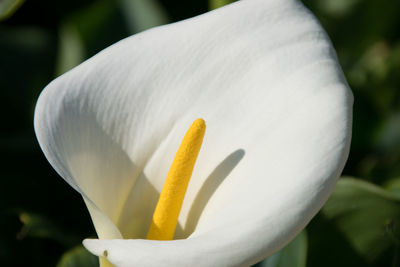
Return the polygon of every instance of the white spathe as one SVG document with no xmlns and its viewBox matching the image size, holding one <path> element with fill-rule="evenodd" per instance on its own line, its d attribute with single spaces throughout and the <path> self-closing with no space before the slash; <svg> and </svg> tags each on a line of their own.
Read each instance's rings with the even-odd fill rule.
<svg viewBox="0 0 400 267">
<path fill-rule="evenodd" d="M 313 15 L 298 0 L 244 0 L 194 18 L 149 30 L 120 41 L 49 84 L 39 98 L 35 113 L 35 129 L 40 144 L 47 158 L 60 175 L 84 197 L 100 239 L 85 240 L 84 244 L 89 251 L 100 256 L 106 251 L 108 260 L 117 266 L 246 266 L 265 258 L 284 246 L 300 232 L 326 201 L 340 174 L 348 155 L 351 132 L 352 97 L 328 37 Z M 204 118 L 207 124 L 205 139 L 183 205 L 176 237 L 183 240 L 165 241 L 144 240 L 165 178 L 176 151 L 188 127 L 196 118 Z"/>
</svg>

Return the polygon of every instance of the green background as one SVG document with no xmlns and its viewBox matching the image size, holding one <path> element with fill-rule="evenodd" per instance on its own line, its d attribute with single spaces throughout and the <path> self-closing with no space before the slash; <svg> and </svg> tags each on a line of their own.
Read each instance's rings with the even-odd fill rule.
<svg viewBox="0 0 400 267">
<path fill-rule="evenodd" d="M 184 0 L 97 0 L 71 0 L 67 1 L 29 0 L 21 4 L 11 0 L 3 0 L 0 4 L 0 66 L 1 119 L 0 144 L 2 157 L 0 187 L 0 265 L 8 266 L 96 266 L 97 260 L 80 246 L 82 240 L 95 234 L 89 215 L 80 196 L 57 175 L 44 157 L 34 136 L 33 125 L 33 110 L 40 91 L 54 78 L 122 38 L 156 25 L 177 21 L 203 13 L 228 1 Z M 258 265 L 272 267 L 367 266 L 400 266 L 400 89 L 400 1 L 386 0 L 311 0 L 304 2 L 317 16 L 331 38 L 346 76 L 355 96 L 353 135 L 350 157 L 343 174 L 346 178 L 341 178 L 332 196 L 324 207 L 301 234 L 284 249 Z"/>
</svg>

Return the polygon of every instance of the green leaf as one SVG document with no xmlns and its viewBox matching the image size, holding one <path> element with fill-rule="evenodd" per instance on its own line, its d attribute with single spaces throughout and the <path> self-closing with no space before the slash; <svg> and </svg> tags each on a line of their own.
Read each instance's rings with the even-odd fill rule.
<svg viewBox="0 0 400 267">
<path fill-rule="evenodd" d="M 28 237 L 33 238 L 41 238 L 55 240 L 61 244 L 65 246 L 70 246 L 80 241 L 76 236 L 72 235 L 54 223 L 51 219 L 36 213 L 25 212 L 21 212 L 19 215 L 21 223 L 23 224 L 21 229 L 17 235 L 17 238 L 21 240 Z"/>
<path fill-rule="evenodd" d="M 285 247 L 271 256 L 267 259 L 257 265 L 259 267 L 306 267 L 307 253 L 307 235 L 305 229 L 290 243 Z"/>
<path fill-rule="evenodd" d="M 70 23 L 65 23 L 60 29 L 59 36 L 59 40 L 60 40 L 58 53 L 56 73 L 60 75 L 71 69 L 81 63 L 85 58 L 85 50 L 83 42 L 74 24 Z"/>
<path fill-rule="evenodd" d="M 73 43 L 75 50 L 78 50 L 85 59 L 92 56 L 108 46 L 127 36 L 126 28 L 122 13 L 118 5 L 118 1 L 110 0 L 100 0 L 96 1 L 91 1 L 91 3 L 70 13 L 63 18 L 61 33 L 67 34 L 67 42 Z M 68 53 L 72 55 L 72 51 Z M 75 49 L 80 46 L 81 48 Z"/>
<path fill-rule="evenodd" d="M 99 263 L 98 258 L 95 256 L 89 253 L 84 247 L 80 245 L 64 253 L 60 260 L 57 264 L 56 267 L 98 267 Z"/>
<path fill-rule="evenodd" d="M 394 251 L 395 246 L 399 243 L 400 233 L 399 229 L 400 215 L 400 198 L 393 194 L 373 184 L 360 180 L 352 178 L 341 178 L 338 183 L 331 197 L 322 209 L 322 214 L 335 225 L 345 237 L 357 254 L 363 258 L 366 262 L 371 263 L 379 259 L 386 251 Z"/>
<path fill-rule="evenodd" d="M 147 1 L 139 0 L 120 0 L 120 4 L 127 23 L 131 33 L 132 34 L 157 26 L 169 23 L 169 19 L 165 11 L 159 3 L 155 0 L 145 0 Z"/>
<path fill-rule="evenodd" d="M 393 194 L 400 198 L 400 178 L 395 178 L 387 181 L 383 186 L 384 188 Z"/>
<path fill-rule="evenodd" d="M 342 17 L 347 15 L 363 0 L 324 0 L 326 1 L 321 1 L 317 2 L 318 5 L 322 12 L 323 12 L 332 16 L 337 17 Z"/>
<path fill-rule="evenodd" d="M 216 9 L 231 3 L 236 1 L 234 0 L 209 0 L 209 10 L 211 10 Z"/>
<path fill-rule="evenodd" d="M 23 4 L 24 0 L 0 0 L 0 21 L 7 19 L 9 17 Z"/>
</svg>

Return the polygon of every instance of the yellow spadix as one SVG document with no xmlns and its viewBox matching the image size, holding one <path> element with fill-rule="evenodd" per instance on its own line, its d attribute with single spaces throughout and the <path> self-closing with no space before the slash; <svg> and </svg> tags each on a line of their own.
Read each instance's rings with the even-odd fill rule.
<svg viewBox="0 0 400 267">
<path fill-rule="evenodd" d="M 182 142 L 176 154 L 167 176 L 156 207 L 153 216 L 152 222 L 147 235 L 147 239 L 156 240 L 172 240 L 174 235 L 179 215 L 190 178 L 199 152 L 201 147 L 206 127 L 204 119 L 198 119 L 194 121 L 184 137 Z"/>
</svg>

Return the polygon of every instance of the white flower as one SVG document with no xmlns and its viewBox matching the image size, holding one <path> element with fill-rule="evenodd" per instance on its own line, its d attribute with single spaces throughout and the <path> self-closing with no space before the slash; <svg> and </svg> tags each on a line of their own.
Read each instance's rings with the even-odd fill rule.
<svg viewBox="0 0 400 267">
<path fill-rule="evenodd" d="M 315 18 L 298 0 L 244 0 L 191 19 L 149 30 L 120 41 L 49 84 L 39 98 L 35 113 L 35 129 L 40 144 L 47 158 L 60 175 L 84 197 L 100 239 L 83 241 L 86 248 L 100 257 L 106 252 L 108 260 L 117 266 L 246 266 L 265 258 L 284 246 L 299 233 L 327 200 L 345 163 L 348 154 L 351 132 L 352 95 L 346 83 L 329 39 Z M 175 238 L 182 240 L 164 241 L 144 240 L 165 178 L 179 144 L 190 123 L 199 116 L 207 122 L 207 131 L 182 208 Z"/>
</svg>

